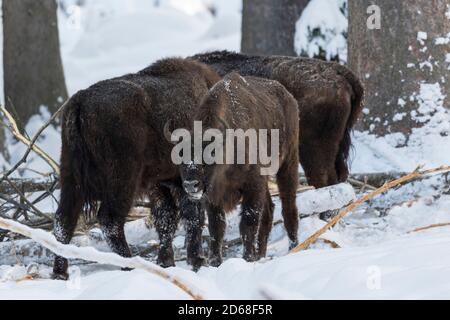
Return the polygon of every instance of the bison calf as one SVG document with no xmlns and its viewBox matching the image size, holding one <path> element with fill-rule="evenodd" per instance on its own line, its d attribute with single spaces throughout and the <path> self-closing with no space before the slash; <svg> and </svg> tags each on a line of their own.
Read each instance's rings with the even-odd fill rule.
<svg viewBox="0 0 450 320">
<path fill-rule="evenodd" d="M 270 145 L 273 139 L 278 139 L 279 149 L 273 155 L 279 164 L 275 171 L 282 201 L 282 211 L 285 225 L 292 247 L 297 244 L 298 220 L 298 213 L 296 205 L 296 192 L 298 184 L 298 129 L 298 108 L 297 103 L 290 93 L 278 82 L 259 78 L 249 77 L 244 78 L 236 73 L 231 73 L 213 87 L 202 103 L 195 118 L 206 129 L 213 129 L 217 132 L 222 133 L 229 139 L 231 133 L 240 130 L 251 135 L 250 131 L 256 131 L 258 147 Z M 212 239 L 210 256 L 212 265 L 220 265 L 222 261 L 222 246 L 226 224 L 225 213 L 234 210 L 242 199 L 240 231 L 244 244 L 244 258 L 249 261 L 253 261 L 266 255 L 268 236 L 272 228 L 274 208 L 268 188 L 268 176 L 262 174 L 264 167 L 259 159 L 254 163 L 248 160 L 252 158 L 251 151 L 251 141 L 244 138 L 244 152 L 237 142 L 230 145 L 228 140 L 219 157 L 214 150 L 209 156 L 222 158 L 222 162 L 209 164 L 194 162 L 181 165 L 180 170 L 185 192 L 195 201 L 203 197 L 208 214 L 210 235 Z M 259 134 L 263 129 L 268 135 L 268 144 L 262 144 Z M 202 148 L 203 156 L 207 157 L 208 145 L 203 144 Z M 244 156 L 244 163 L 238 161 Z M 277 138 L 272 132 L 278 132 Z M 259 245 L 256 252 L 256 241 Z"/>
</svg>

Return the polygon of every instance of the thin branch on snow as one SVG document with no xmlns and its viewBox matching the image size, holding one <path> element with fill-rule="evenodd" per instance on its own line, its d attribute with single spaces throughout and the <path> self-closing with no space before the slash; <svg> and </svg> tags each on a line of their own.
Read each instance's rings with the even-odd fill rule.
<svg viewBox="0 0 450 320">
<path fill-rule="evenodd" d="M 49 233 L 42 230 L 32 228 L 11 220 L 0 218 L 0 228 L 6 230 L 22 235 L 35 241 L 44 247 L 50 250 L 54 253 L 67 259 L 79 259 L 104 264 L 109 264 L 123 268 L 138 269 L 146 271 L 156 275 L 172 283 L 195 300 L 203 300 L 203 297 L 195 289 L 191 289 L 188 285 L 176 277 L 171 275 L 162 268 L 139 257 L 129 258 L 125 258 L 113 253 L 109 253 L 101 252 L 93 248 L 82 248 L 71 245 L 64 245 L 59 242 Z"/>
<path fill-rule="evenodd" d="M 417 228 L 413 230 L 408 232 L 407 234 L 415 233 L 425 231 L 431 229 L 437 228 L 446 227 L 450 226 L 450 223 L 441 223 L 437 224 L 433 224 L 428 226 Z"/>
</svg>

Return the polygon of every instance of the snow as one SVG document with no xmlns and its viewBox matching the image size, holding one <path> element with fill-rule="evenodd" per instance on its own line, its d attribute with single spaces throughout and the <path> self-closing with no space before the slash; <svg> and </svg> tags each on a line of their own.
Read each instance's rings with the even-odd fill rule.
<svg viewBox="0 0 450 320">
<path fill-rule="evenodd" d="M 418 111 L 411 115 L 412 119 L 426 124 L 420 128 L 414 128 L 409 138 L 407 146 L 405 146 L 406 138 L 401 133 L 389 134 L 383 137 L 377 137 L 367 132 L 355 132 L 354 137 L 354 147 L 357 152 L 352 165 L 352 172 L 380 172 L 393 171 L 408 172 L 414 170 L 419 165 L 423 165 L 428 168 L 435 167 L 450 163 L 450 153 L 441 151 L 447 149 L 450 142 L 449 134 L 450 132 L 450 115 L 448 111 L 444 106 L 445 96 L 439 83 L 421 83 L 418 95 L 410 97 L 412 101 L 416 101 L 419 105 Z M 398 113 L 393 120 L 398 120 L 406 115 L 403 113 Z M 402 99 L 401 103 L 406 102 Z"/>
<path fill-rule="evenodd" d="M 211 299 L 260 299 L 268 294 L 273 297 L 292 299 L 370 299 L 450 299 L 450 281 L 445 276 L 450 266 L 448 251 L 450 240 L 448 229 L 412 235 L 406 235 L 382 245 L 373 245 L 362 248 L 355 248 L 328 250 L 311 250 L 282 257 L 275 260 L 256 263 L 247 263 L 240 259 L 229 259 L 219 268 L 202 268 L 198 274 L 178 268 L 169 270 L 181 275 L 188 281 L 197 285 Z M 45 279 L 19 282 L 3 280 L 0 284 L 0 300 L 17 299 L 187 299 L 186 295 L 160 278 L 142 271 L 122 272 L 116 270 L 89 271 L 71 282 L 53 281 Z M 7 271 L 3 267 L 0 271 L 0 280 Z M 44 268 L 42 274 L 49 273 Z M 19 269 L 19 275 L 24 274 Z"/>
<path fill-rule="evenodd" d="M 191 284 L 208 299 L 253 299 L 270 297 L 280 299 L 387 299 L 450 298 L 450 284 L 443 275 L 450 269 L 450 258 L 447 253 L 450 245 L 449 226 L 411 233 L 414 229 L 435 224 L 450 222 L 450 197 L 447 183 L 443 177 L 433 177 L 386 193 L 351 213 L 320 238 L 335 242 L 342 248 L 334 249 L 322 242 L 315 243 L 308 251 L 288 255 L 288 239 L 282 225 L 275 225 L 269 240 L 268 258 L 255 264 L 231 257 L 219 268 L 202 268 L 199 273 L 193 273 L 183 261 L 166 271 Z M 64 0 L 71 7 L 59 12 L 62 54 L 68 87 L 71 94 L 100 80 L 139 70 L 164 56 L 183 56 L 214 49 L 239 50 L 242 0 L 128 0 L 86 0 L 84 6 L 79 7 L 76 0 Z M 50 280 L 51 269 L 47 264 L 49 256 L 42 255 L 38 265 L 30 264 L 32 259 L 23 261 L 24 265 L 0 266 L 0 300 L 17 299 L 188 299 L 186 294 L 160 277 L 142 270 L 122 272 L 116 267 L 104 264 L 72 265 L 70 282 Z M 360 173 L 415 170 L 420 165 L 429 168 L 449 164 L 450 116 L 444 105 L 444 92 L 438 83 L 422 83 L 416 95 L 399 99 L 398 104 L 403 107 L 410 101 L 420 103 L 419 112 L 412 115 L 401 112 L 393 120 L 411 116 L 425 123 L 422 128 L 414 129 L 408 139 L 398 132 L 381 138 L 366 132 L 355 131 L 351 172 Z M 313 57 L 323 48 L 329 60 L 337 55 L 342 62 L 346 61 L 346 45 L 347 19 L 341 10 L 345 0 L 312 0 L 297 24 L 296 51 Z M 348 185 L 339 185 L 330 196 L 329 189 L 299 194 L 297 204 L 304 218 L 300 221 L 299 240 L 303 240 L 325 225 L 314 213 L 325 209 L 334 210 L 358 197 Z M 127 241 L 132 245 L 155 244 L 156 233 L 143 219 L 126 224 Z M 60 131 L 51 126 L 37 143 L 56 160 L 60 157 Z M 95 228 L 87 236 L 78 238 L 73 244 L 107 251 L 101 232 Z M 32 153 L 29 159 L 29 170 L 20 171 L 26 177 L 40 176 L 35 172 L 48 173 L 51 168 Z M 239 237 L 239 209 L 227 217 L 227 241 Z M 30 137 L 50 115 L 43 106 L 41 112 L 28 123 L 26 129 Z M 25 149 L 8 135 L 8 149 L 13 163 L 21 158 Z M 282 218 L 280 200 L 275 198 L 275 222 Z M 49 200 L 38 207 L 53 212 L 57 204 Z M 175 240 L 176 248 L 182 250 L 184 243 L 182 229 Z M 419 31 L 417 39 L 424 44 L 429 35 Z M 319 29 L 323 36 L 311 37 L 313 29 Z M 0 155 L 0 172 L 7 162 Z M 421 66 L 412 60 L 408 68 Z M 331 204 L 323 199 L 335 199 Z M 445 61 L 450 64 L 450 53 Z M 438 37 L 436 44 L 444 42 Z"/>
<path fill-rule="evenodd" d="M 325 51 L 325 56 L 327 60 L 337 57 L 343 62 L 347 62 L 347 42 L 345 37 L 348 27 L 348 21 L 341 9 L 346 4 L 346 0 L 312 0 L 306 7 L 296 25 L 295 46 L 297 54 L 312 57 L 318 56 L 321 50 Z"/>
<path fill-rule="evenodd" d="M 417 39 L 421 45 L 424 45 L 425 43 L 424 41 L 428 39 L 428 35 L 427 32 L 419 31 L 417 35 Z"/>
</svg>

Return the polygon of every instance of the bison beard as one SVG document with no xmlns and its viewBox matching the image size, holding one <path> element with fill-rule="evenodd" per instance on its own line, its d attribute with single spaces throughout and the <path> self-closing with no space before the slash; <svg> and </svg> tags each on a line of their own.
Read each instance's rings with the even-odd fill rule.
<svg viewBox="0 0 450 320">
<path fill-rule="evenodd" d="M 298 184 L 298 106 L 291 94 L 278 82 L 254 77 L 242 78 L 238 73 L 232 73 L 216 84 L 205 98 L 195 117 L 195 121 L 201 121 L 205 129 L 212 128 L 221 130 L 230 129 L 241 129 L 245 131 L 251 129 L 279 130 L 279 160 L 280 166 L 276 175 L 282 202 L 282 211 L 285 225 L 292 247 L 297 245 L 298 213 L 296 205 L 296 192 Z M 200 193 L 204 194 L 209 223 L 209 229 L 212 240 L 211 242 L 210 263 L 215 266 L 222 264 L 222 246 L 226 224 L 225 213 L 235 209 L 242 199 L 240 230 L 244 245 L 244 258 L 249 262 L 266 256 L 268 236 L 272 228 L 274 207 L 268 188 L 267 176 L 261 175 L 262 164 L 225 164 L 200 165 L 192 163 L 180 165 L 180 173 L 186 193 L 194 197 Z M 240 151 L 234 143 L 233 154 L 238 158 Z M 248 160 L 248 143 L 245 151 Z M 231 151 L 226 148 L 225 153 Z"/>
<path fill-rule="evenodd" d="M 198 54 L 191 58 L 206 63 L 223 76 L 235 70 L 244 76 L 255 76 L 279 81 L 294 96 L 298 103 L 300 119 L 299 128 L 299 158 L 309 183 L 317 188 L 323 187 L 346 181 L 349 173 L 348 162 L 351 145 L 351 131 L 361 113 L 364 90 L 362 84 L 352 72 L 345 67 L 338 64 L 313 59 L 276 56 L 267 57 L 246 55 L 226 51 Z"/>
<path fill-rule="evenodd" d="M 97 213 L 97 202 L 101 203 L 97 216 L 108 243 L 113 251 L 125 257 L 132 256 L 124 235 L 124 222 L 135 198 L 140 195 L 149 195 L 161 244 L 158 261 L 162 266 L 174 266 L 172 243 L 179 217 L 171 192 L 163 183 L 169 181 L 179 184 L 179 172 L 170 157 L 172 145 L 164 139 L 164 124 L 170 120 L 180 127 L 189 126 L 191 117 L 207 92 L 220 78 L 216 73 L 201 63 L 179 59 L 166 59 L 158 62 L 138 73 L 100 82 L 85 90 L 79 92 L 72 97 L 63 113 L 62 129 L 61 182 L 61 201 L 55 217 L 55 235 L 59 241 L 66 244 L 71 241 L 81 212 Z M 203 260 L 198 239 L 201 229 L 203 212 L 185 198 L 181 215 L 189 217 L 195 222 L 188 224 L 188 232 L 191 236 L 188 245 L 188 257 L 197 269 Z M 56 278 L 67 279 L 67 260 L 61 257 L 55 257 L 54 274 Z"/>
</svg>

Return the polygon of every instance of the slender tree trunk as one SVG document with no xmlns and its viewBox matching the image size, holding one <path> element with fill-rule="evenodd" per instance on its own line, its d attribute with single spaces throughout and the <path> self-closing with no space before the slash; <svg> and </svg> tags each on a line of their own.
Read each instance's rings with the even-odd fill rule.
<svg viewBox="0 0 450 320">
<path fill-rule="evenodd" d="M 242 52 L 247 54 L 280 55 L 295 56 L 296 54 L 294 47 L 295 33 L 295 26 L 309 0 L 243 0 Z"/>
<path fill-rule="evenodd" d="M 349 65 L 364 82 L 366 90 L 366 114 L 359 129 L 369 130 L 378 135 L 399 132 L 408 136 L 412 128 L 422 126 L 437 111 L 435 106 L 448 107 L 450 103 L 449 55 L 450 51 L 450 19 L 447 15 L 449 10 L 449 0 L 412 0 L 404 1 L 382 0 L 349 0 Z M 370 5 L 376 5 L 380 8 L 381 29 L 369 29 L 367 23 L 371 15 L 367 13 Z M 427 97 L 426 93 L 436 93 Z"/>
<path fill-rule="evenodd" d="M 52 113 L 66 100 L 68 95 L 64 79 L 64 75 L 60 53 L 60 45 L 58 33 L 57 14 L 57 5 L 55 0 L 3 0 L 2 4 L 3 14 L 4 40 L 4 85 L 6 106 L 18 117 L 19 126 L 23 129 L 30 117 L 39 112 L 40 106 L 47 106 Z"/>
</svg>

